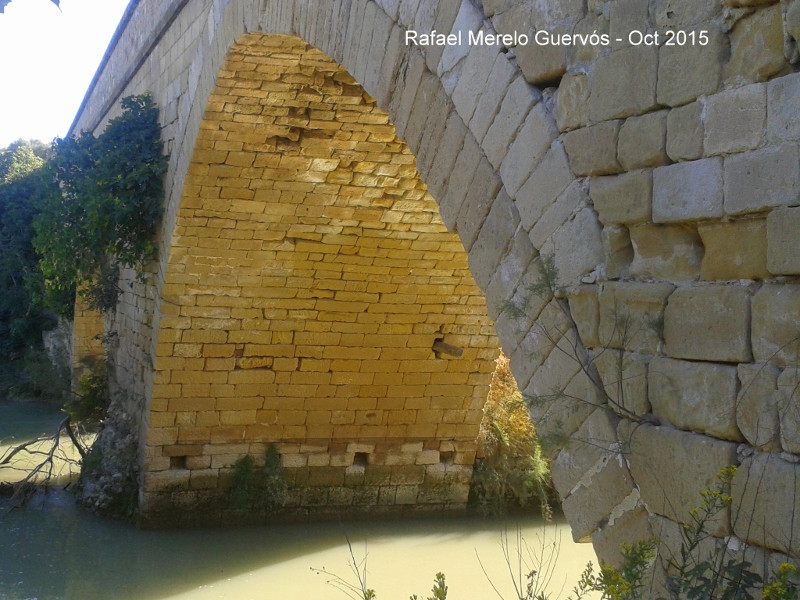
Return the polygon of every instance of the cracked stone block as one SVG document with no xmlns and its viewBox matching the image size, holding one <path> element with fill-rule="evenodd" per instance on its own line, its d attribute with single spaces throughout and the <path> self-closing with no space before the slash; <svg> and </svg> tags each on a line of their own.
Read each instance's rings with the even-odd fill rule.
<svg viewBox="0 0 800 600">
<path fill-rule="evenodd" d="M 679 523 L 691 523 L 690 511 L 702 503 L 701 492 L 714 487 L 720 470 L 737 463 L 736 443 L 718 440 L 698 434 L 622 420 L 618 428 L 618 435 L 628 462 L 631 474 L 640 491 L 642 500 L 651 512 Z M 708 522 L 708 533 L 721 538 L 731 532 L 730 509 L 724 509 Z M 670 473 L 668 479 L 663 478 L 665 473 Z"/>
<path fill-rule="evenodd" d="M 648 397 L 655 415 L 665 424 L 670 424 L 680 429 L 689 430 L 732 441 L 745 441 L 737 426 L 736 415 L 737 387 L 738 382 L 736 367 L 714 363 L 682 361 L 663 357 L 653 357 L 648 372 Z"/>
<path fill-rule="evenodd" d="M 750 348 L 750 304 L 751 292 L 746 286 L 709 285 L 701 287 L 686 287 L 677 289 L 670 297 L 664 315 L 664 333 L 667 356 L 692 360 L 708 360 L 724 362 L 749 362 L 752 358 Z"/>
</svg>

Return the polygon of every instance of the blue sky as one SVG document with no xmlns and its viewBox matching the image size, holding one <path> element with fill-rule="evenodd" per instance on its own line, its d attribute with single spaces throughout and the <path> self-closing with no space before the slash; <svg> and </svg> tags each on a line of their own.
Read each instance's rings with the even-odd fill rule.
<svg viewBox="0 0 800 600">
<path fill-rule="evenodd" d="M 48 143 L 56 136 L 65 136 L 106 48 L 127 5 L 129 0 L 61 0 L 61 11 L 49 0 L 12 0 L 0 17 L 0 149 L 17 139 L 39 139 Z"/>
</svg>

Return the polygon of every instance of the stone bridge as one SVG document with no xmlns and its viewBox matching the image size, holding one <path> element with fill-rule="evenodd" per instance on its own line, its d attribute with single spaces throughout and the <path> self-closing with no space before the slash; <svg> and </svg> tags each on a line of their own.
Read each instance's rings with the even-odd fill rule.
<svg viewBox="0 0 800 600">
<path fill-rule="evenodd" d="M 800 325 L 800 75 L 797 71 L 800 0 L 132 0 L 72 128 L 100 132 L 126 95 L 150 92 L 158 103 L 169 162 L 159 259 L 146 280 L 124 272 L 119 305 L 105 320 L 107 360 L 140 442 L 140 508 L 144 521 L 228 519 L 216 501 L 231 487 L 234 462 L 248 453 L 261 460 L 268 444 L 276 443 L 291 487 L 287 508 L 296 514 L 409 512 L 464 507 L 482 409 L 499 347 L 509 356 L 516 381 L 531 401 L 531 415 L 553 459 L 553 478 L 576 541 L 591 539 L 602 559 L 616 561 L 619 543 L 658 534 L 667 556 L 692 508 L 723 467 L 740 465 L 732 486 L 733 503 L 712 522 L 715 536 L 747 543 L 757 569 L 800 554 L 800 449 L 797 377 Z M 92 328 L 92 316 L 78 313 L 76 342 Z"/>
</svg>

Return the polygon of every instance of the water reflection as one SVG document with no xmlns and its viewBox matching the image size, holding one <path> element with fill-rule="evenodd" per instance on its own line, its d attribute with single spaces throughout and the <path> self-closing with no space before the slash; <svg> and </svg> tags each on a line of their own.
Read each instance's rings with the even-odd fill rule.
<svg viewBox="0 0 800 600">
<path fill-rule="evenodd" d="M 497 598 L 478 561 L 477 554 L 495 584 L 506 599 L 514 598 L 499 539 L 503 523 L 464 519 L 331 523 L 196 530 L 145 531 L 79 511 L 66 491 L 51 491 L 27 509 L 5 513 L 4 500 L 0 499 L 0 600 L 210 600 L 215 599 L 258 600 L 343 599 L 345 595 L 325 583 L 325 576 L 312 574 L 311 567 L 325 569 L 355 582 L 349 568 L 345 531 L 351 540 L 357 561 L 367 555 L 368 585 L 377 591 L 378 600 L 407 599 L 412 593 L 427 598 L 437 571 L 444 571 L 452 600 Z M 524 538 L 535 547 L 544 535 L 549 542 L 561 538 L 561 547 L 550 590 L 570 591 L 584 565 L 593 558 L 591 546 L 573 544 L 566 525 L 544 525 L 532 517 L 519 522 Z M 17 443 L 54 430 L 63 415 L 53 405 L 24 403 L 0 403 L 0 440 L 13 437 Z"/>
<path fill-rule="evenodd" d="M 350 537 L 357 560 L 367 556 L 369 585 L 377 590 L 379 600 L 404 599 L 413 593 L 427 598 L 436 571 L 445 571 L 452 599 L 496 597 L 479 564 L 476 553 L 494 582 L 508 598 L 512 598 L 508 572 L 499 543 L 500 523 L 464 519 L 334 523 L 169 531 L 141 531 L 120 523 L 85 514 L 75 508 L 68 493 L 55 492 L 37 506 L 8 514 L 0 523 L 0 599 L 85 600 L 112 598 L 116 600 L 202 600 L 222 598 L 240 599 L 345 598 L 342 593 L 325 584 L 325 576 L 313 574 L 310 567 L 325 568 L 352 581 L 344 532 Z M 551 541 L 561 535 L 562 545 L 551 589 L 569 591 L 585 563 L 593 558 L 590 545 L 572 545 L 567 528 L 528 519 L 519 523 L 526 539 L 536 545 L 537 536 L 546 534 Z"/>
</svg>

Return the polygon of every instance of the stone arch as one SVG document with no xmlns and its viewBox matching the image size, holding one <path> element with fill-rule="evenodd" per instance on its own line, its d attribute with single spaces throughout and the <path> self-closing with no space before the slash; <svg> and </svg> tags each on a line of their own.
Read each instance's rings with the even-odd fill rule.
<svg viewBox="0 0 800 600">
<path fill-rule="evenodd" d="M 533 417 L 572 442 L 556 456 L 553 475 L 576 539 L 592 538 L 602 557 L 615 559 L 620 539 L 674 533 L 721 467 L 739 463 L 732 514 L 721 516 L 719 536 L 734 535 L 761 551 L 796 553 L 797 527 L 787 534 L 783 527 L 799 509 L 792 455 L 798 455 L 795 380 L 799 250 L 793 231 L 798 218 L 797 35 L 797 0 L 752 3 L 745 11 L 730 11 L 721 4 L 658 0 L 609 2 L 356 0 L 291 2 L 266 0 L 163 3 L 141 0 L 131 8 L 131 18 L 77 123 L 84 128 L 100 127 L 119 95 L 151 89 L 164 109 L 164 131 L 171 157 L 161 256 L 168 256 L 185 182 L 206 105 L 227 52 L 244 33 L 293 35 L 326 53 L 349 72 L 388 114 L 417 160 L 420 175 L 440 207 L 443 222 L 462 238 L 477 285 L 486 290 L 487 308 L 520 386 L 542 400 Z M 113 326 L 120 332 L 114 353 L 118 378 L 138 398 L 148 398 L 154 384 L 152 368 L 167 262 L 156 266 L 153 288 L 136 287 L 122 297 Z M 516 31 L 610 35 L 608 45 L 522 46 L 413 47 L 402 43 L 405 30 L 425 32 Z M 699 29 L 708 32 L 708 45 L 689 48 L 630 46 L 624 39 L 642 23 L 653 29 Z M 591 399 L 595 390 L 572 356 L 585 352 L 618 410 L 598 410 L 568 397 Z M 756 503 L 752 481 L 780 482 L 767 489 L 780 503 Z M 557 274 L 556 298 L 542 293 L 541 274 Z M 157 23 L 155 35 L 141 39 Z M 620 378 L 618 363 L 630 374 Z"/>
<path fill-rule="evenodd" d="M 347 511 L 464 507 L 479 426 L 499 346 L 479 288 L 475 285 L 459 240 L 442 225 L 435 202 L 418 177 L 413 156 L 370 96 L 337 63 L 294 36 L 245 34 L 229 50 L 202 120 L 172 234 L 162 295 L 144 461 L 144 500 L 151 514 L 190 495 L 193 501 L 226 498 L 235 460 L 249 454 L 262 457 L 267 444 L 277 443 L 291 487 L 289 509 L 319 513 Z"/>
<path fill-rule="evenodd" d="M 437 204 L 443 223 L 458 234 L 469 255 L 469 268 L 479 287 L 485 290 L 488 308 L 520 386 L 529 393 L 545 395 L 557 387 L 581 391 L 578 402 L 569 400 L 543 406 L 536 420 L 552 424 L 550 433 L 571 434 L 594 407 L 595 393 L 574 357 L 566 369 L 558 367 L 556 347 L 570 326 L 560 303 L 541 290 L 542 267 L 537 247 L 554 254 L 560 283 L 573 281 L 599 266 L 599 226 L 583 186 L 574 181 L 550 105 L 540 91 L 529 85 L 501 46 L 474 46 L 463 52 L 440 48 L 421 50 L 402 41 L 404 28 L 420 18 L 429 26 L 471 28 L 481 14 L 470 2 L 429 11 L 400 11 L 369 1 L 349 6 L 333 3 L 293 10 L 266 10 L 256 22 L 256 14 L 238 5 L 210 11 L 207 38 L 203 35 L 194 60 L 203 59 L 189 85 L 189 122 L 197 123 L 205 95 L 237 33 L 251 30 L 296 33 L 339 61 L 389 115 L 395 127 L 416 157 L 416 167 Z M 172 160 L 178 164 L 165 218 L 164 253 L 175 251 L 170 227 L 178 218 L 178 192 L 187 189 L 188 181 L 179 189 L 181 165 L 186 162 L 195 129 L 188 126 Z M 320 23 L 341 23 L 349 8 L 346 36 L 338 29 L 322 30 Z M 152 391 L 159 395 L 160 380 L 156 370 Z M 576 246 L 571 238 L 583 234 L 587 243 Z M 546 213 L 534 236 L 527 232 Z M 168 278 L 162 270 L 159 279 L 168 291 Z M 157 468 L 165 469 L 168 461 L 162 456 Z M 172 481 L 170 473 L 163 473 L 167 486 Z"/>
</svg>

